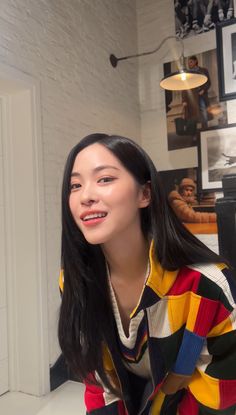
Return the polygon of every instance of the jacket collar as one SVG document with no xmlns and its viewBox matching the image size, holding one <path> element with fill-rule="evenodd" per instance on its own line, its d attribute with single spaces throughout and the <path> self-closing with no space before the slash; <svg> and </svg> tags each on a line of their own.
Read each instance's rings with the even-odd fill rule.
<svg viewBox="0 0 236 415">
<path fill-rule="evenodd" d="M 149 255 L 150 271 L 145 283 L 143 290 L 138 303 L 134 310 L 133 310 L 129 318 L 133 318 L 139 311 L 151 306 L 165 296 L 172 286 L 178 274 L 179 270 L 169 271 L 164 269 L 156 258 L 155 253 L 154 241 L 152 240 L 149 251 Z"/>
</svg>

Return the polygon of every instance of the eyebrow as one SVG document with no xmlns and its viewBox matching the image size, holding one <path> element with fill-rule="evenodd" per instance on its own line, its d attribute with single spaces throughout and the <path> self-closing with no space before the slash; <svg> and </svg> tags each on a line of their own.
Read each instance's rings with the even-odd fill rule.
<svg viewBox="0 0 236 415">
<path fill-rule="evenodd" d="M 94 173 L 99 172 L 105 169 L 113 169 L 117 171 L 121 170 L 120 169 L 114 166 L 110 165 L 102 165 L 100 166 L 99 166 L 93 169 L 93 171 Z M 71 175 L 71 177 L 78 177 L 82 175 L 78 172 L 72 172 Z"/>
</svg>

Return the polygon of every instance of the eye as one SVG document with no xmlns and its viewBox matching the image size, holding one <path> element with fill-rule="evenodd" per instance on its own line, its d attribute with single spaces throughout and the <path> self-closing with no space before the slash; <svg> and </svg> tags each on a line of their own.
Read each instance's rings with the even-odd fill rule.
<svg viewBox="0 0 236 415">
<path fill-rule="evenodd" d="M 99 179 L 98 182 L 99 183 L 106 183 L 114 181 L 116 179 L 113 177 L 103 177 Z"/>
<path fill-rule="evenodd" d="M 81 184 L 77 183 L 71 183 L 70 186 L 70 191 L 72 192 L 79 189 L 81 186 Z"/>
</svg>

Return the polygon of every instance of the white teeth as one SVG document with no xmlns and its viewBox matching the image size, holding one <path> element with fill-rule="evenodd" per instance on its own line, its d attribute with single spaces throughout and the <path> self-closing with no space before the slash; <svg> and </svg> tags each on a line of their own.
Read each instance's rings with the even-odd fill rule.
<svg viewBox="0 0 236 415">
<path fill-rule="evenodd" d="M 83 219 L 84 221 L 92 219 L 97 218 L 105 217 L 106 215 L 106 213 L 93 213 L 95 214 L 90 214 L 85 216 Z"/>
</svg>

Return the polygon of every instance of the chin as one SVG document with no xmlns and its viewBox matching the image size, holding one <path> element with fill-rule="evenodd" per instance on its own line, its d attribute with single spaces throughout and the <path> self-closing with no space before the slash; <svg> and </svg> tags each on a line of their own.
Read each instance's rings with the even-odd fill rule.
<svg viewBox="0 0 236 415">
<path fill-rule="evenodd" d="M 94 237 L 88 236 L 87 238 L 85 234 L 84 236 L 85 238 L 88 243 L 92 245 L 96 245 L 105 244 L 103 243 L 107 242 L 107 238 L 103 237 Z"/>
</svg>

